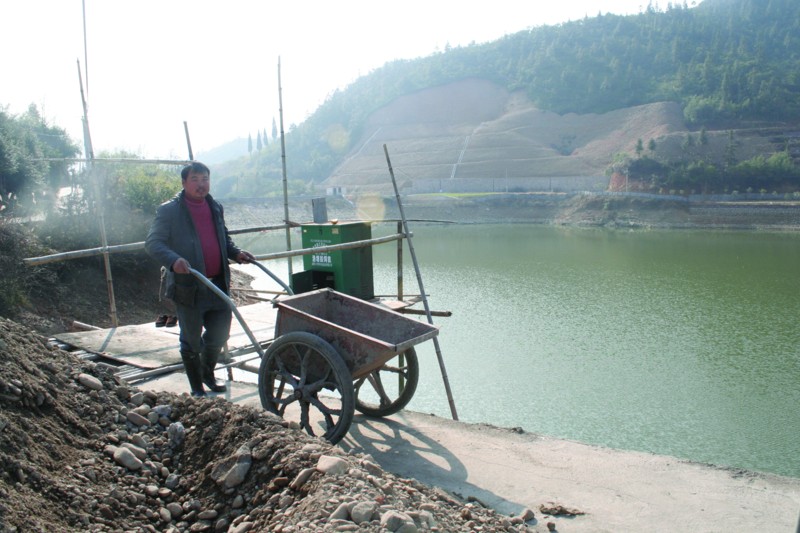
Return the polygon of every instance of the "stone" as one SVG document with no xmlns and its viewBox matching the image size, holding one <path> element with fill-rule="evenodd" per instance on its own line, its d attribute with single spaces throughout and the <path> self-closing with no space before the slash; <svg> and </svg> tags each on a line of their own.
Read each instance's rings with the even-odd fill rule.
<svg viewBox="0 0 800 533">
<path fill-rule="evenodd" d="M 127 420 L 136 426 L 149 426 L 150 424 L 149 420 L 135 411 L 128 411 L 126 415 Z"/>
<path fill-rule="evenodd" d="M 214 466 L 211 472 L 211 478 L 219 485 L 224 488 L 230 488 L 235 487 L 243 482 L 252 464 L 251 450 L 248 446 L 242 445 L 235 453 L 219 462 Z"/>
<path fill-rule="evenodd" d="M 353 522 L 357 524 L 361 524 L 365 522 L 370 522 L 374 513 L 377 508 L 377 504 L 374 502 L 358 502 L 350 511 L 350 515 Z"/>
<path fill-rule="evenodd" d="M 125 442 L 118 447 L 125 448 L 129 450 L 139 459 L 143 461 L 147 458 L 147 451 L 131 443 Z"/>
<path fill-rule="evenodd" d="M 162 522 L 166 524 L 171 522 L 173 518 L 172 514 L 171 513 L 167 508 L 163 507 L 162 506 L 159 510 L 159 517 Z"/>
<path fill-rule="evenodd" d="M 177 519 L 182 515 L 184 511 L 182 507 L 178 502 L 172 502 L 168 504 L 167 503 L 166 508 L 170 513 L 173 519 Z"/>
<path fill-rule="evenodd" d="M 141 469 L 143 464 L 129 448 L 121 446 L 114 451 L 113 458 L 117 463 L 131 470 L 137 471 Z"/>
<path fill-rule="evenodd" d="M 103 385 L 101 381 L 97 378 L 88 374 L 83 373 L 79 374 L 77 379 L 79 383 L 88 389 L 98 391 L 103 389 Z"/>
<path fill-rule="evenodd" d="M 340 475 L 346 473 L 349 468 L 349 463 L 342 458 L 324 455 L 319 458 L 316 468 L 319 471 L 325 474 L 332 475 Z"/>
<path fill-rule="evenodd" d="M 300 472 L 290 484 L 290 488 L 294 490 L 298 490 L 309 480 L 313 473 L 317 471 L 315 468 L 306 468 Z"/>
<path fill-rule="evenodd" d="M 395 510 L 390 510 L 381 516 L 380 525 L 390 531 L 395 532 L 401 531 L 401 527 L 403 533 L 412 533 L 418 530 L 417 529 L 412 519 L 407 515 Z"/>
</svg>

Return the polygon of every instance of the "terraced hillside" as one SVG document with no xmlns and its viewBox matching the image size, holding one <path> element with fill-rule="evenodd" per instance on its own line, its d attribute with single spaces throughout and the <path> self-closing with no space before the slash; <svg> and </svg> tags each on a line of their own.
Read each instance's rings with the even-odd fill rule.
<svg viewBox="0 0 800 533">
<path fill-rule="evenodd" d="M 372 115 L 366 126 L 364 135 L 347 158 L 325 182 L 326 187 L 341 186 L 353 190 L 381 190 L 390 185 L 383 145 L 387 146 L 398 181 L 406 192 L 478 192 L 512 190 L 542 191 L 603 190 L 607 185 L 606 169 L 618 152 L 634 153 L 637 139 L 649 140 L 686 132 L 680 107 L 673 103 L 658 103 L 600 114 L 558 114 L 536 109 L 522 93 L 511 93 L 489 81 L 473 79 L 422 91 L 400 98 Z"/>
<path fill-rule="evenodd" d="M 795 160 L 800 160 L 800 129 L 790 124 L 741 124 L 735 129 L 689 131 L 684 124 L 682 111 L 678 103 L 664 102 L 633 107 L 600 114 L 558 114 L 535 108 L 523 93 L 512 93 L 486 80 L 471 79 L 422 91 L 399 98 L 370 117 L 363 135 L 343 162 L 322 185 L 326 187 L 340 186 L 351 192 L 390 192 L 391 186 L 383 145 L 387 146 L 398 182 L 405 193 L 449 192 L 564 192 L 605 190 L 608 185 L 607 169 L 617 154 L 624 153 L 635 158 L 637 141 L 642 140 L 645 155 L 664 161 L 704 161 L 723 166 L 732 152 L 737 161 L 788 150 Z M 655 151 L 651 154 L 650 140 L 655 141 Z"/>
</svg>

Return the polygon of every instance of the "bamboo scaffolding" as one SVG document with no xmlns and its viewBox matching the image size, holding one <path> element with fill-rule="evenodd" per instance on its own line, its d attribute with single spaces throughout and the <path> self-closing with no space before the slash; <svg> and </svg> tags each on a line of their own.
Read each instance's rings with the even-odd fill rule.
<svg viewBox="0 0 800 533">
<path fill-rule="evenodd" d="M 284 199 L 284 221 L 288 226 L 289 222 L 289 213 L 288 190 L 286 156 L 284 132 L 283 110 L 282 97 L 281 72 L 281 63 L 279 56 L 277 70 L 278 82 L 279 112 L 281 149 L 282 173 L 282 183 Z M 287 226 L 286 233 L 286 250 L 292 250 L 291 237 L 291 232 Z M 292 279 L 293 271 L 292 261 L 288 261 L 288 279 Z"/>
<path fill-rule="evenodd" d="M 401 217 L 404 235 L 406 238 L 415 271 L 418 284 L 428 323 L 433 324 L 432 314 L 425 291 L 419 266 L 408 226 L 408 222 L 405 215 L 389 154 L 387 145 L 385 143 L 383 147 L 398 207 Z M 458 420 L 458 416 L 445 366 L 438 339 L 438 337 L 433 337 L 434 346 L 442 377 L 453 420 Z"/>
<path fill-rule="evenodd" d="M 259 255 L 254 256 L 257 260 L 263 261 L 337 251 L 369 246 L 395 241 L 406 237 L 401 234 L 394 234 L 388 236 L 372 239 L 320 247 L 291 250 Z M 36 266 L 56 262 L 111 253 L 133 252 L 144 249 L 144 242 L 137 242 L 128 244 L 100 247 L 89 249 L 66 252 L 37 257 L 23 259 L 23 263 L 29 266 Z"/>
<path fill-rule="evenodd" d="M 91 181 L 95 191 L 95 205 L 99 221 L 102 254 L 105 272 L 106 283 L 109 300 L 109 312 L 112 326 L 116 327 L 119 325 L 114 292 L 113 279 L 110 264 L 110 259 L 107 251 L 108 245 L 105 225 L 104 210 L 104 198 L 101 198 L 101 189 L 99 183 L 99 179 L 94 169 L 93 163 L 94 155 L 90 132 L 88 117 L 88 106 L 84 91 L 83 79 L 81 73 L 80 62 L 77 62 L 80 90 L 83 109 L 83 122 L 84 140 L 87 158 L 90 160 L 87 163 Z"/>
</svg>

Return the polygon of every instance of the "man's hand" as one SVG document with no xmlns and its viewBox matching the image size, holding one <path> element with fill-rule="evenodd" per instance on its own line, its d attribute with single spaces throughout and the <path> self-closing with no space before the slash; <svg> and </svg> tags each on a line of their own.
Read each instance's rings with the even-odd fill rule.
<svg viewBox="0 0 800 533">
<path fill-rule="evenodd" d="M 171 268 L 173 272 L 180 274 L 189 274 L 191 266 L 187 260 L 183 258 L 178 258 L 173 264 Z"/>
<path fill-rule="evenodd" d="M 248 263 L 255 262 L 256 258 L 248 251 L 241 251 L 237 254 L 236 259 L 237 263 L 241 264 L 242 263 Z"/>
</svg>

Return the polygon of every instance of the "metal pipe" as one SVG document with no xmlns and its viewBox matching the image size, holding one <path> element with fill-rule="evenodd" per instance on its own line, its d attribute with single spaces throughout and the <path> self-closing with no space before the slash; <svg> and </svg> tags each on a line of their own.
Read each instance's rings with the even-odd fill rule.
<svg viewBox="0 0 800 533">
<path fill-rule="evenodd" d="M 224 301 L 231 309 L 256 350 L 260 357 L 264 358 L 264 352 L 251 330 L 247 325 L 239 311 L 229 296 L 217 287 L 207 278 L 201 273 L 193 268 L 190 267 L 189 271 L 193 275 L 210 290 Z"/>
<path fill-rule="evenodd" d="M 427 318 L 429 324 L 433 324 L 432 316 L 425 291 L 416 255 L 404 211 L 389 155 L 387 146 L 385 143 L 383 146 L 396 199 L 402 220 L 405 236 L 407 240 L 411 257 L 413 262 L 420 291 Z M 457 421 L 458 417 L 441 351 L 437 337 L 433 337 L 434 344 L 451 412 L 453 419 Z"/>
</svg>

